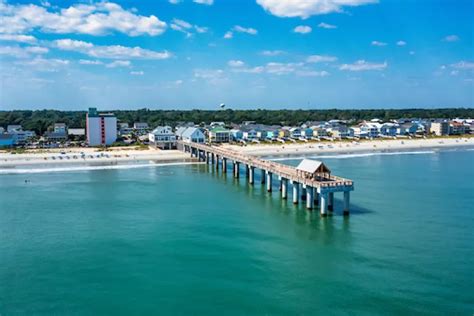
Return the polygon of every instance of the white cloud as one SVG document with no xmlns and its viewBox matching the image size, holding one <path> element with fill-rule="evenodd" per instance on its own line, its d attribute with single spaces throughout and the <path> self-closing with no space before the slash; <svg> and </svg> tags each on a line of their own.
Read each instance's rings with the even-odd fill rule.
<svg viewBox="0 0 474 316">
<path fill-rule="evenodd" d="M 233 27 L 233 30 L 240 33 L 246 33 L 251 35 L 255 35 L 259 32 L 256 29 L 252 28 L 246 28 L 239 25 L 237 25 Z"/>
<path fill-rule="evenodd" d="M 330 75 L 330 73 L 326 71 L 317 71 L 307 70 L 303 70 L 301 71 L 297 71 L 296 74 L 297 76 L 310 77 L 325 77 Z"/>
<path fill-rule="evenodd" d="M 474 70 L 474 62 L 462 61 L 459 62 L 454 64 L 449 65 L 453 68 L 461 70 Z"/>
<path fill-rule="evenodd" d="M 110 68 L 125 67 L 129 67 L 131 66 L 131 62 L 127 60 L 117 60 L 105 65 L 107 66 L 105 67 Z"/>
<path fill-rule="evenodd" d="M 372 41 L 371 44 L 373 46 L 378 46 L 380 47 L 387 46 L 387 43 L 378 41 Z"/>
<path fill-rule="evenodd" d="M 101 65 L 104 63 L 98 60 L 90 60 L 80 59 L 79 62 L 79 64 L 86 65 Z"/>
<path fill-rule="evenodd" d="M 228 63 L 229 66 L 232 67 L 241 67 L 245 65 L 245 63 L 243 61 L 239 60 L 230 60 Z"/>
<path fill-rule="evenodd" d="M 25 50 L 27 52 L 35 54 L 45 54 L 49 52 L 49 49 L 45 47 L 37 46 L 28 46 L 30 47 L 26 47 Z"/>
<path fill-rule="evenodd" d="M 211 5 L 212 5 L 214 1 L 215 0 L 194 0 L 192 1 L 198 4 Z"/>
<path fill-rule="evenodd" d="M 169 0 L 169 3 L 174 4 L 178 4 L 183 1 L 181 0 Z"/>
<path fill-rule="evenodd" d="M 11 41 L 25 43 L 32 44 L 30 43 L 34 43 L 38 40 L 33 36 L 29 35 L 17 34 L 0 34 L 0 40 L 5 41 Z"/>
<path fill-rule="evenodd" d="M 313 29 L 309 26 L 303 25 L 298 25 L 300 26 L 296 26 L 293 30 L 293 32 L 302 34 L 306 34 L 311 32 L 312 30 Z"/>
<path fill-rule="evenodd" d="M 33 69 L 39 71 L 51 72 L 55 72 L 62 68 L 67 66 L 70 62 L 68 60 L 60 59 L 46 59 L 41 57 L 37 57 L 32 60 L 18 62 L 17 64 L 29 67 L 31 69 Z"/>
<path fill-rule="evenodd" d="M 455 42 L 460 40 L 459 36 L 455 35 L 449 35 L 445 37 L 444 36 L 443 41 L 448 42 Z"/>
<path fill-rule="evenodd" d="M 49 52 L 49 49 L 45 47 L 37 46 L 19 47 L 21 46 L 0 46 L 0 55 L 11 56 L 11 57 L 20 58 L 27 58 L 31 57 L 32 53 L 34 55 L 38 55 L 45 54 Z"/>
<path fill-rule="evenodd" d="M 146 34 L 153 36 L 162 34 L 166 28 L 166 23 L 160 20 L 155 15 L 143 16 L 135 14 L 133 10 L 129 11 L 124 9 L 119 5 L 111 2 L 104 1 L 91 4 L 76 4 L 66 8 L 58 8 L 54 7 L 48 8 L 32 4 L 22 5 L 9 5 L 2 1 L 1 5 L 0 24 L 0 33 L 16 34 L 25 32 L 36 29 L 46 33 L 57 33 L 61 34 L 74 33 L 96 35 L 104 35 L 113 32 L 119 32 L 132 36 L 136 36 Z"/>
<path fill-rule="evenodd" d="M 357 6 L 379 2 L 376 0 L 257 0 L 256 2 L 267 11 L 276 16 L 281 17 L 299 17 L 305 19 L 313 15 L 318 15 L 336 12 L 343 12 L 343 6 Z"/>
<path fill-rule="evenodd" d="M 333 62 L 337 60 L 337 57 L 333 56 L 323 55 L 312 55 L 308 57 L 307 56 L 306 62 L 309 63 L 314 63 L 329 62 Z"/>
<path fill-rule="evenodd" d="M 329 24 L 322 22 L 319 24 L 318 25 L 319 28 L 332 29 L 336 29 L 337 27 L 337 26 Z"/>
<path fill-rule="evenodd" d="M 261 55 L 273 57 L 274 56 L 278 56 L 284 54 L 285 54 L 285 52 L 281 50 L 265 50 L 261 52 Z"/>
<path fill-rule="evenodd" d="M 131 71 L 130 74 L 136 76 L 140 76 L 144 75 L 144 72 L 142 71 Z"/>
<path fill-rule="evenodd" d="M 352 64 L 342 64 L 339 68 L 340 70 L 355 71 L 363 71 L 374 70 L 379 71 L 384 70 L 388 66 L 387 62 L 381 63 L 374 63 L 368 62 L 364 60 L 359 60 Z"/>
<path fill-rule="evenodd" d="M 62 50 L 69 51 L 74 51 L 82 53 L 92 57 L 98 58 L 119 59 L 145 59 L 156 60 L 171 58 L 171 53 L 165 51 L 161 52 L 145 49 L 138 47 L 128 47 L 119 45 L 103 46 L 97 46 L 91 43 L 87 42 L 69 39 L 62 39 L 54 41 L 56 47 Z"/>
<path fill-rule="evenodd" d="M 192 37 L 194 29 L 197 33 L 204 33 L 208 31 L 208 28 L 195 25 L 183 20 L 174 18 L 170 26 L 173 30 L 185 33 L 188 37 Z"/>
<path fill-rule="evenodd" d="M 407 43 L 405 41 L 401 40 L 397 42 L 396 45 L 399 46 L 406 46 Z"/>
<path fill-rule="evenodd" d="M 239 25 L 235 25 L 232 29 L 226 32 L 224 36 L 224 39 L 232 39 L 234 34 L 234 32 L 250 34 L 251 35 L 257 35 L 258 33 L 258 31 L 256 29 L 252 28 L 246 28 Z"/>
<path fill-rule="evenodd" d="M 292 73 L 299 69 L 300 69 L 303 64 L 301 63 L 284 63 L 270 62 L 272 63 L 267 63 L 265 67 L 265 71 L 270 74 L 282 75 Z"/>
<path fill-rule="evenodd" d="M 220 69 L 195 69 L 194 72 L 194 78 L 204 80 L 212 84 L 217 84 L 227 80 L 224 76 L 224 71 Z"/>
</svg>

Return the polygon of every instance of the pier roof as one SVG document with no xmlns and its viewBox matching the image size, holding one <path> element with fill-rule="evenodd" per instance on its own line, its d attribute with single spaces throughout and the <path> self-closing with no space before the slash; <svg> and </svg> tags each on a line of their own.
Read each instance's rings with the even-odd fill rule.
<svg viewBox="0 0 474 316">
<path fill-rule="evenodd" d="M 320 161 L 307 159 L 303 159 L 300 163 L 296 168 L 297 170 L 314 174 L 315 173 L 317 172 L 322 173 L 330 173 L 330 171 L 324 163 Z"/>
</svg>

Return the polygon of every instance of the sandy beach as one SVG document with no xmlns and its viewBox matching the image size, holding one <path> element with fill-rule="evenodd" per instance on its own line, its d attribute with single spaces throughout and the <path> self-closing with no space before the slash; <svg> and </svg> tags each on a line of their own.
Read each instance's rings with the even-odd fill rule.
<svg viewBox="0 0 474 316">
<path fill-rule="evenodd" d="M 474 138 L 470 137 L 451 138 L 433 138 L 425 139 L 421 138 L 413 139 L 393 139 L 354 141 L 333 141 L 298 143 L 274 144 L 254 144 L 245 146 L 231 145 L 224 145 L 227 147 L 247 154 L 259 156 L 287 156 L 311 154 L 328 154 L 326 153 L 336 154 L 340 153 L 342 154 L 358 152 L 402 151 L 436 148 L 470 146 L 474 146 Z"/>
<path fill-rule="evenodd" d="M 141 149 L 126 147 L 114 148 L 103 151 L 96 148 L 75 148 L 40 150 L 29 150 L 23 153 L 0 152 L 0 169 L 14 169 L 38 167 L 45 168 L 64 168 L 76 166 L 110 166 L 155 163 L 160 164 L 192 163 L 197 161 L 181 151 L 175 150 Z M 260 156 L 281 156 L 279 157 L 314 154 L 345 154 L 359 152 L 410 151 L 423 149 L 468 146 L 474 147 L 474 138 L 469 137 L 450 138 L 411 139 L 383 140 L 369 140 L 357 142 L 342 141 L 344 142 L 333 141 L 284 144 L 253 144 L 245 146 L 231 145 L 222 145 L 234 150 L 251 155 Z"/>
</svg>

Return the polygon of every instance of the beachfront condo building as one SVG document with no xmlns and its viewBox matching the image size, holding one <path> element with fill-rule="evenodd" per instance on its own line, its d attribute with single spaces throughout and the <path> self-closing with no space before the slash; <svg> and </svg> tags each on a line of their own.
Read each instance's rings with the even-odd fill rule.
<svg viewBox="0 0 474 316">
<path fill-rule="evenodd" d="M 434 122 L 431 124 L 430 131 L 432 133 L 433 133 L 438 136 L 448 135 L 449 133 L 449 123 L 447 122 Z"/>
<path fill-rule="evenodd" d="M 86 116 L 86 124 L 87 142 L 89 146 L 101 146 L 110 145 L 116 141 L 117 135 L 117 119 L 113 113 L 98 113 L 96 108 L 90 108 Z"/>
</svg>

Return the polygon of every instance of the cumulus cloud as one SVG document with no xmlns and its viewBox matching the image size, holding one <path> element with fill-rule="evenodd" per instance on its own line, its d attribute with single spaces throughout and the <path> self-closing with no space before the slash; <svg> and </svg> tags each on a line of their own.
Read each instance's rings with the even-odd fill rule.
<svg viewBox="0 0 474 316">
<path fill-rule="evenodd" d="M 379 71 L 386 69 L 388 65 L 387 62 L 381 63 L 374 63 L 368 62 L 364 60 L 359 60 L 352 64 L 342 64 L 339 68 L 340 70 L 353 71 L 368 71 L 372 70 Z"/>
<path fill-rule="evenodd" d="M 104 63 L 98 60 L 90 60 L 80 59 L 79 62 L 79 64 L 86 65 L 101 65 Z"/>
<path fill-rule="evenodd" d="M 131 71 L 130 74 L 136 76 L 140 76 L 144 75 L 144 71 Z"/>
<path fill-rule="evenodd" d="M 306 34 L 311 32 L 312 30 L 313 29 L 309 26 L 303 25 L 298 25 L 300 26 L 296 26 L 293 30 L 293 32 L 302 34 Z"/>
<path fill-rule="evenodd" d="M 30 69 L 47 72 L 56 72 L 60 70 L 62 68 L 68 66 L 70 62 L 68 60 L 60 59 L 46 59 L 41 57 L 37 57 L 33 59 L 26 61 L 17 62 L 17 64 L 21 65 L 26 66 Z"/>
<path fill-rule="evenodd" d="M 240 26 L 241 25 L 235 25 L 232 29 L 225 33 L 224 38 L 225 39 L 229 39 L 233 38 L 234 32 L 250 34 L 251 35 L 257 35 L 258 33 L 258 31 L 256 29 L 249 27 L 248 28 Z"/>
<path fill-rule="evenodd" d="M 310 55 L 312 56 L 308 56 L 306 60 L 307 63 L 314 63 L 329 62 L 333 62 L 337 60 L 337 57 L 333 56 L 323 55 Z"/>
<path fill-rule="evenodd" d="M 396 45 L 399 46 L 406 46 L 407 43 L 405 41 L 401 40 L 397 42 Z"/>
<path fill-rule="evenodd" d="M 353 7 L 368 4 L 375 3 L 379 0 L 257 0 L 256 2 L 267 11 L 276 16 L 281 17 L 299 17 L 305 19 L 313 15 L 320 15 L 336 12 L 343 12 L 343 6 Z"/>
<path fill-rule="evenodd" d="M 307 70 L 303 70 L 301 71 L 297 71 L 296 74 L 297 76 L 310 77 L 325 77 L 330 75 L 330 73 L 326 71 L 315 71 Z"/>
<path fill-rule="evenodd" d="M 29 35 L 17 34 L 0 34 L 0 40 L 5 41 L 11 41 L 23 43 L 27 43 L 29 44 L 34 43 L 38 40 L 33 36 Z"/>
<path fill-rule="evenodd" d="M 119 45 L 101 46 L 95 45 L 91 43 L 83 41 L 68 39 L 54 40 L 54 45 L 61 50 L 70 51 L 74 51 L 82 53 L 95 58 L 120 59 L 145 59 L 156 60 L 171 58 L 171 53 L 164 51 L 161 52 L 145 49 L 138 47 L 128 47 Z"/>
<path fill-rule="evenodd" d="M 49 49 L 45 47 L 37 46 L 32 46 L 22 47 L 15 45 L 17 46 L 10 46 L 6 45 L 8 46 L 0 46 L 0 55 L 3 55 L 21 59 L 25 58 L 29 58 L 33 55 L 40 55 L 45 54 L 49 52 Z"/>
<path fill-rule="evenodd" d="M 192 36 L 194 31 L 198 33 L 204 33 L 208 31 L 208 27 L 203 27 L 196 25 L 194 25 L 186 21 L 179 19 L 173 18 L 171 25 L 170 23 L 170 28 L 176 31 L 178 31 L 186 34 L 187 38 Z"/>
<path fill-rule="evenodd" d="M 261 55 L 266 56 L 272 57 L 274 56 L 278 56 L 284 54 L 285 54 L 285 52 L 281 50 L 265 50 L 261 52 Z"/>
<path fill-rule="evenodd" d="M 337 27 L 337 26 L 329 24 L 322 22 L 319 24 L 318 25 L 319 28 L 330 29 L 336 29 Z"/>
<path fill-rule="evenodd" d="M 380 47 L 387 46 L 387 43 L 378 41 L 372 41 L 371 44 L 373 46 L 378 46 Z"/>
<path fill-rule="evenodd" d="M 456 42 L 460 40 L 459 36 L 455 35 L 449 35 L 445 37 L 444 36 L 443 41 L 448 42 Z"/>
<path fill-rule="evenodd" d="M 229 66 L 232 67 L 241 67 L 245 65 L 245 63 L 243 61 L 239 60 L 230 60 L 228 63 Z"/>
<path fill-rule="evenodd" d="M 194 72 L 194 78 L 206 81 L 212 84 L 217 84 L 227 80 L 226 79 L 224 75 L 224 71 L 220 69 L 195 69 Z"/>
<path fill-rule="evenodd" d="M 474 70 L 474 62 L 462 61 L 459 62 L 454 64 L 449 65 L 453 68 L 461 70 Z"/>
<path fill-rule="evenodd" d="M 131 62 L 127 60 L 117 60 L 110 63 L 106 64 L 106 67 L 109 68 L 125 67 L 129 67 L 131 66 Z"/>
<path fill-rule="evenodd" d="M 167 27 L 166 23 L 160 20 L 155 15 L 145 16 L 138 15 L 131 11 L 126 10 L 119 5 L 111 2 L 104 1 L 91 4 L 76 4 L 67 8 L 45 7 L 32 4 L 22 5 L 11 5 L 1 2 L 0 7 L 0 33 L 15 34 L 22 33 L 36 29 L 46 33 L 56 33 L 63 34 L 72 33 L 96 35 L 104 35 L 113 32 L 119 32 L 132 36 L 136 36 L 146 34 L 153 36 L 159 35 L 163 33 Z"/>
<path fill-rule="evenodd" d="M 183 0 L 169 0 L 169 3 L 174 4 L 178 4 Z"/>
<path fill-rule="evenodd" d="M 211 5 L 213 4 L 214 0 L 193 0 L 194 3 L 207 5 Z"/>
</svg>

